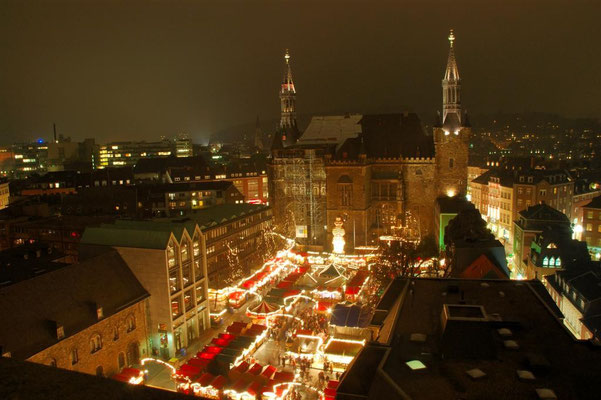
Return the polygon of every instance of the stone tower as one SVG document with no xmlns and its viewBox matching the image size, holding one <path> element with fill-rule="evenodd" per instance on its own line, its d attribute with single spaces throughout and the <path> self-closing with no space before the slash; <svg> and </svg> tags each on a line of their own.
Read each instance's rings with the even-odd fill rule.
<svg viewBox="0 0 601 400">
<path fill-rule="evenodd" d="M 443 99 L 442 118 L 439 117 L 434 127 L 434 137 L 436 164 L 437 192 L 439 196 L 451 196 L 458 195 L 465 196 L 467 189 L 467 175 L 469 140 L 471 129 L 468 119 L 461 106 L 461 82 L 454 51 L 455 36 L 452 29 L 449 36 L 450 47 L 446 70 L 442 81 Z"/>
<path fill-rule="evenodd" d="M 280 128 L 284 129 L 294 127 L 296 127 L 296 111 L 295 106 L 296 96 L 296 92 L 292 77 L 290 62 L 290 55 L 288 50 L 286 50 L 285 57 L 286 69 L 282 83 L 279 96 L 281 104 L 281 111 Z"/>
<path fill-rule="evenodd" d="M 296 117 L 296 91 L 292 76 L 290 61 L 290 55 L 287 49 L 284 56 L 285 62 L 285 70 L 279 93 L 281 108 L 281 112 L 280 123 L 276 133 L 275 133 L 272 145 L 272 149 L 284 148 L 296 143 L 299 136 Z"/>
</svg>

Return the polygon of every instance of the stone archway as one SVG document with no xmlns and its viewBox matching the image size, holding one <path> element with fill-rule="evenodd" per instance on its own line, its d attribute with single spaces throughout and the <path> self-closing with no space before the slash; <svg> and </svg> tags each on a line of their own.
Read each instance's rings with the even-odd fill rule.
<svg viewBox="0 0 601 400">
<path fill-rule="evenodd" d="M 127 364 L 129 365 L 138 364 L 140 359 L 139 354 L 139 343 L 137 342 L 133 342 L 128 345 L 127 350 Z"/>
</svg>

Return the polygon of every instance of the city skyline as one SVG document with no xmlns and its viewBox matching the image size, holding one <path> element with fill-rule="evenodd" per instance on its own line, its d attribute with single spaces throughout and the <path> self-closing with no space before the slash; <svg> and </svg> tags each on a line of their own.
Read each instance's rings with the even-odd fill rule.
<svg viewBox="0 0 601 400">
<path fill-rule="evenodd" d="M 5 142 L 52 136 L 52 122 L 56 122 L 60 133 L 78 139 L 95 136 L 100 142 L 119 139 L 150 140 L 187 131 L 195 142 L 206 142 L 210 134 L 260 118 L 266 122 L 278 118 L 278 86 L 284 72 L 283 52 L 290 49 L 298 94 L 298 115 L 416 111 L 424 123 L 429 123 L 440 108 L 440 81 L 443 77 L 449 28 L 456 31 L 459 67 L 469 79 L 463 82 L 466 99 L 465 107 L 471 114 L 534 111 L 551 112 L 573 117 L 599 117 L 601 113 L 601 58 L 589 41 L 576 38 L 599 36 L 599 27 L 593 22 L 598 5 L 592 2 L 506 3 L 485 6 L 463 1 L 450 8 L 435 0 L 424 6 L 414 3 L 404 6 L 382 1 L 367 12 L 360 2 L 306 4 L 258 2 L 249 5 L 233 2 L 223 5 L 183 2 L 172 8 L 160 2 L 147 7 L 121 6 L 111 2 L 76 5 L 67 3 L 26 5 L 4 3 L 3 37 L 11 38 L 0 84 L 3 93 L 0 132 Z M 359 29 L 341 29 L 354 21 Z M 227 18 L 227 29 L 218 27 Z M 570 79 L 556 79 L 559 73 Z"/>
</svg>

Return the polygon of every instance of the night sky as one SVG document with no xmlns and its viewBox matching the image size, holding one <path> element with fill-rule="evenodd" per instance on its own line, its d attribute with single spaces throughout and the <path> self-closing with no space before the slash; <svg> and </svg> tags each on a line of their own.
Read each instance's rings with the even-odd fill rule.
<svg viewBox="0 0 601 400">
<path fill-rule="evenodd" d="M 297 111 L 303 114 L 416 110 L 424 121 L 430 121 L 441 106 L 441 83 L 448 51 L 447 31 L 453 27 L 457 36 L 456 51 L 463 87 L 464 106 L 473 114 L 504 112 L 541 111 L 576 117 L 601 117 L 601 1 L 516 1 L 484 0 L 472 1 L 281 1 L 149 2 L 119 1 L 30 2 L 1 0 L 0 11 L 0 143 L 50 136 L 55 121 L 59 132 L 78 140 L 94 136 L 98 141 L 132 139 L 156 140 L 160 136 L 189 132 L 195 141 L 207 140 L 210 134 L 231 126 L 254 121 L 258 114 L 264 121 L 279 117 L 278 87 L 283 74 L 283 50 L 290 48 L 297 93 Z"/>
</svg>

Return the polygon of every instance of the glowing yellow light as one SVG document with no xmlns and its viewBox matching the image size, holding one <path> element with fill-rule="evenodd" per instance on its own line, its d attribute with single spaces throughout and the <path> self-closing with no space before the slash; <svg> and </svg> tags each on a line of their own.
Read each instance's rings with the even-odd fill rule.
<svg viewBox="0 0 601 400">
<path fill-rule="evenodd" d="M 450 197 L 454 197 L 455 195 L 455 190 L 453 189 L 448 189 L 447 192 L 447 196 Z"/>
</svg>

